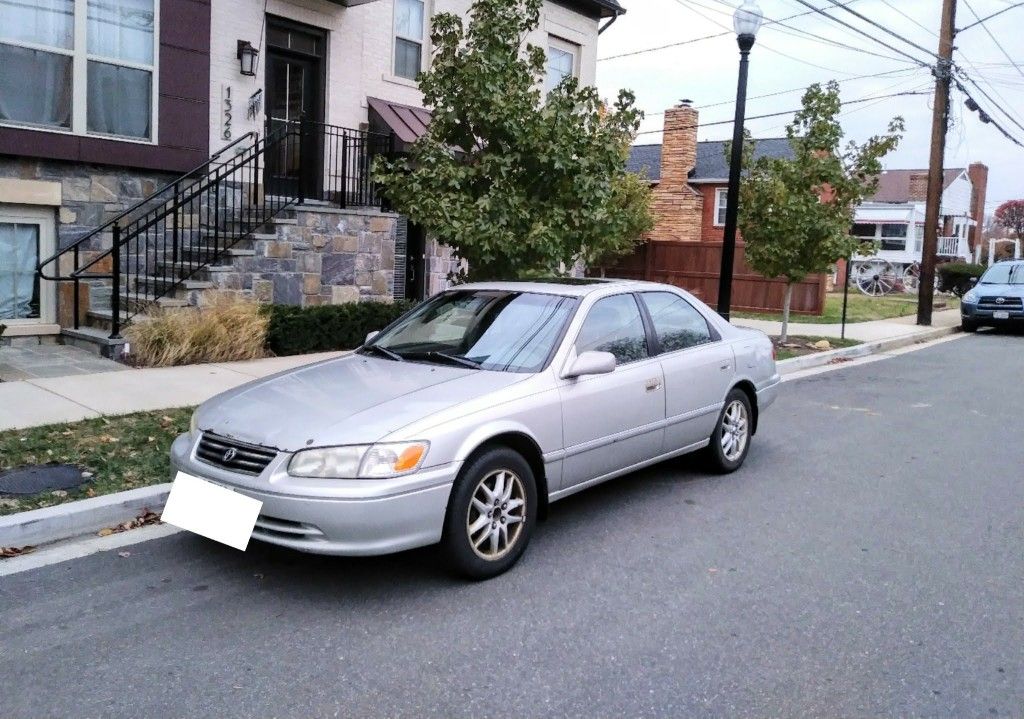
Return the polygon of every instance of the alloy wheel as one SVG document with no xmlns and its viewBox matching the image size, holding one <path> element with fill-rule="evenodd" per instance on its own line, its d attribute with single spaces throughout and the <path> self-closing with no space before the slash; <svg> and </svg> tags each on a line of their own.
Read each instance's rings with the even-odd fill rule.
<svg viewBox="0 0 1024 719">
<path fill-rule="evenodd" d="M 747 444 L 749 421 L 747 408 L 741 400 L 733 400 L 728 406 L 723 416 L 722 422 L 721 439 L 722 453 L 729 462 L 734 462 L 742 456 Z"/>
<path fill-rule="evenodd" d="M 509 470 L 495 470 L 481 479 L 474 491 L 467 514 L 466 530 L 470 545 L 478 556 L 485 560 L 492 561 L 502 558 L 515 546 L 522 532 L 526 515 L 526 493 L 521 477 Z"/>
</svg>

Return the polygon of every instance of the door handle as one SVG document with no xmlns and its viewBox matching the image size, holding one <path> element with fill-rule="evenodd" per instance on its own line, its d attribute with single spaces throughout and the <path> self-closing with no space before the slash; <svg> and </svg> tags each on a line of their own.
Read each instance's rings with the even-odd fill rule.
<svg viewBox="0 0 1024 719">
<path fill-rule="evenodd" d="M 662 384 L 660 380 L 655 378 L 656 379 L 648 379 L 645 384 L 646 391 L 651 392 L 656 391 L 661 388 Z"/>
<path fill-rule="evenodd" d="M 720 369 L 724 371 L 730 369 L 730 365 L 731 364 L 727 363 L 720 366 Z"/>
</svg>

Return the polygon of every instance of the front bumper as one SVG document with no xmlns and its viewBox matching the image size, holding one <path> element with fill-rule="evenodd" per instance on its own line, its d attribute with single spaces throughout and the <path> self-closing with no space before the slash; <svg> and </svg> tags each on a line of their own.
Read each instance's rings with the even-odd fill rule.
<svg viewBox="0 0 1024 719">
<path fill-rule="evenodd" d="M 961 316 L 962 318 L 978 324 L 989 325 L 1019 324 L 1024 323 L 1024 310 L 1012 309 L 1003 310 L 1008 313 L 1008 318 L 1002 319 L 994 319 L 994 313 L 996 310 L 985 308 L 979 308 L 978 304 L 961 303 Z"/>
<path fill-rule="evenodd" d="M 318 480 L 289 477 L 285 471 L 290 455 L 281 454 L 258 476 L 237 474 L 198 460 L 195 456 L 195 439 L 186 433 L 175 440 L 170 451 L 172 478 L 179 470 L 229 488 L 264 503 L 251 539 L 316 554 L 359 556 L 386 554 L 440 542 L 450 492 L 459 469 L 458 463 L 426 468 L 406 477 L 384 480 Z"/>
</svg>

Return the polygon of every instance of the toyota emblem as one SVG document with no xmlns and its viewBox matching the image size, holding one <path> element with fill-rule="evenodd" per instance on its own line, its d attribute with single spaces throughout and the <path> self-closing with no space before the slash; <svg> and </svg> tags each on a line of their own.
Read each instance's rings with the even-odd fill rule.
<svg viewBox="0 0 1024 719">
<path fill-rule="evenodd" d="M 1002 305 L 1000 304 L 1004 304 L 1006 300 L 1002 297 L 1000 297 L 996 299 L 996 303 Z"/>
<path fill-rule="evenodd" d="M 228 448 L 224 453 L 222 459 L 225 462 L 231 462 L 237 455 L 237 450 L 234 448 Z"/>
</svg>

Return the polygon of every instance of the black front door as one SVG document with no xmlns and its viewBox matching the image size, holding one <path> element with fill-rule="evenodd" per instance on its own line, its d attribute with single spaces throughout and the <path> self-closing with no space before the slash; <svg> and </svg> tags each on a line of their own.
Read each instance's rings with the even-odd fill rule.
<svg viewBox="0 0 1024 719">
<path fill-rule="evenodd" d="M 286 21 L 268 18 L 266 73 L 266 98 L 268 134 L 292 132 L 287 141 L 280 144 L 268 154 L 266 170 L 266 184 L 269 193 L 295 196 L 298 190 L 300 164 L 298 132 L 300 120 L 305 117 L 317 122 L 323 121 L 324 95 L 324 68 L 323 59 L 326 43 L 326 34 L 316 29 Z M 318 178 L 322 174 L 318 171 L 310 174 Z"/>
<path fill-rule="evenodd" d="M 425 237 L 422 227 L 409 221 L 408 228 L 406 250 L 405 298 L 417 301 L 425 299 L 426 290 L 425 273 L 426 262 L 425 251 Z"/>
</svg>

